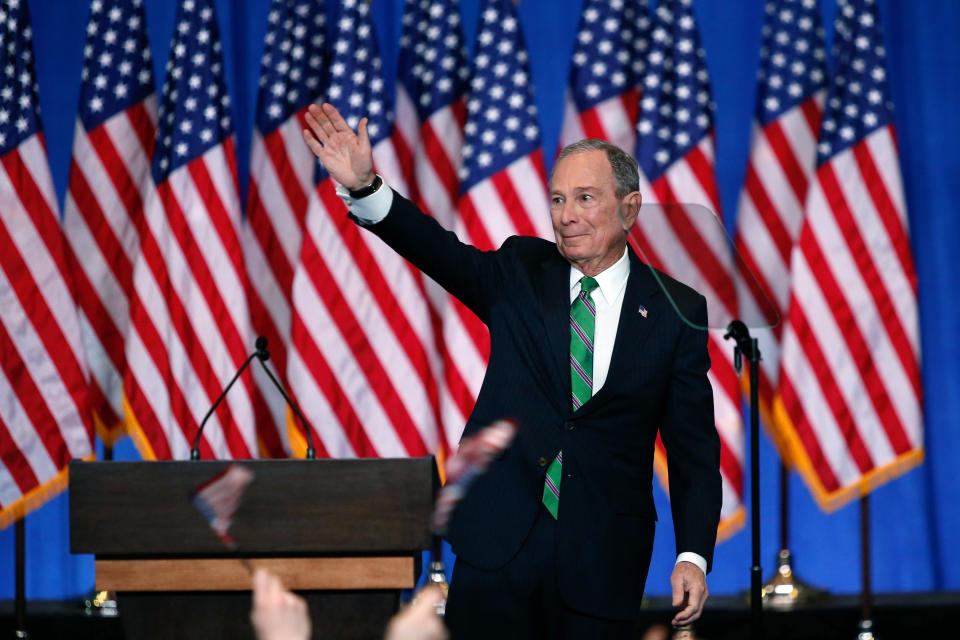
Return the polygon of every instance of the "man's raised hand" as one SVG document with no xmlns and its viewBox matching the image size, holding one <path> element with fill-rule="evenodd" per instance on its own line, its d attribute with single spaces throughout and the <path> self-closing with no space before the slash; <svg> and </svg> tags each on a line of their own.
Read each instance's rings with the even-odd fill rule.
<svg viewBox="0 0 960 640">
<path fill-rule="evenodd" d="M 357 190 L 371 184 L 374 179 L 372 150 L 367 130 L 367 118 L 361 118 L 356 134 L 332 104 L 325 103 L 320 106 L 310 105 L 304 117 L 309 128 L 303 130 L 303 137 L 310 149 L 334 179 L 348 189 Z"/>
</svg>

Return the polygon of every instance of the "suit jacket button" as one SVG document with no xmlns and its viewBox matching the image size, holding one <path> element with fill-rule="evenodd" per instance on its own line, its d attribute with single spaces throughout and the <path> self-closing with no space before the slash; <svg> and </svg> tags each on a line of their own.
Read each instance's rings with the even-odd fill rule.
<svg viewBox="0 0 960 640">
<path fill-rule="evenodd" d="M 538 461 L 539 466 L 544 468 L 547 464 L 547 459 L 544 457 L 540 457 Z"/>
<path fill-rule="evenodd" d="M 575 426 L 575 425 L 573 421 L 565 421 L 564 424 L 564 428 L 569 431 L 570 431 L 574 430 Z"/>
</svg>

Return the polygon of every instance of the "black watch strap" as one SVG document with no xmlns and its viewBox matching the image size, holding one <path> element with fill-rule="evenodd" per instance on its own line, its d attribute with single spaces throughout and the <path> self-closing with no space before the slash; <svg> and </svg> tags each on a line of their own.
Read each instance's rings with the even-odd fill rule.
<svg viewBox="0 0 960 640">
<path fill-rule="evenodd" d="M 349 193 L 350 197 L 354 199 L 361 199 L 371 195 L 380 189 L 383 183 L 382 179 L 379 175 L 375 175 L 373 182 L 369 185 L 356 190 L 350 190 Z"/>
</svg>

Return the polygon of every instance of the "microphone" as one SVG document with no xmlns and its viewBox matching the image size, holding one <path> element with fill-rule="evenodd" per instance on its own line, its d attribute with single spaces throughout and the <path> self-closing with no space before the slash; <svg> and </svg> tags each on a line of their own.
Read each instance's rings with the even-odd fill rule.
<svg viewBox="0 0 960 640">
<path fill-rule="evenodd" d="M 230 389 L 243 372 L 254 358 L 259 356 L 260 352 L 259 348 L 246 358 L 243 364 L 223 390 L 208 411 L 201 422 L 195 437 L 191 451 L 190 460 L 200 460 L 199 443 L 204 427 L 206 423 L 223 400 Z M 266 344 L 266 338 L 261 338 Z M 256 344 L 260 344 L 259 339 Z"/>
<path fill-rule="evenodd" d="M 311 429 L 309 428 L 303 415 L 299 408 L 282 386 L 266 363 L 270 356 L 267 346 L 268 342 L 264 336 L 259 336 L 256 341 L 255 345 L 257 350 L 254 355 L 259 359 L 261 366 L 299 420 L 306 436 L 307 444 L 305 459 L 315 459 L 315 451 L 313 446 Z"/>
</svg>

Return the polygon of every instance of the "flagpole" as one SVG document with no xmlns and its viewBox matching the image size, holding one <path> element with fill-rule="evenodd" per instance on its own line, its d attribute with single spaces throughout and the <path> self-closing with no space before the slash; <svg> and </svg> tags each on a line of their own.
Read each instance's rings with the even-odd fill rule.
<svg viewBox="0 0 960 640">
<path fill-rule="evenodd" d="M 864 494 L 860 499 L 862 588 L 861 593 L 861 618 L 858 631 L 857 640 L 874 640 L 872 616 L 871 561 L 870 512 L 869 505 L 869 494 Z"/>
<path fill-rule="evenodd" d="M 30 637 L 26 627 L 25 567 L 25 516 L 15 522 L 15 618 L 16 624 L 15 639 L 25 639 Z"/>
</svg>

